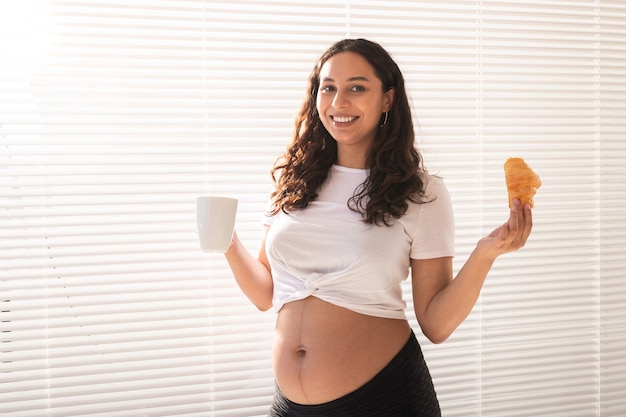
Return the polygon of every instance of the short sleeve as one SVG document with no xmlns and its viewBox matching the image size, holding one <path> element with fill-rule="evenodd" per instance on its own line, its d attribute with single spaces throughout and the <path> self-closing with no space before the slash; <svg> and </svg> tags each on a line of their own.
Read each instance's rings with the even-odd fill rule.
<svg viewBox="0 0 626 417">
<path fill-rule="evenodd" d="M 451 196 L 442 179 L 438 177 L 429 176 L 426 189 L 428 202 L 415 205 L 417 215 L 410 216 L 414 222 L 413 227 L 410 257 L 414 259 L 428 259 L 442 257 L 454 256 L 455 248 L 455 222 Z"/>
</svg>

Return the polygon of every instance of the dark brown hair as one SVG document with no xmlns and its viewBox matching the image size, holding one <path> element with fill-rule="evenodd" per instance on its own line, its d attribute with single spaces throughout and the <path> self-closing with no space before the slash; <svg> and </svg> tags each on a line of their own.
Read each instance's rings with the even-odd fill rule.
<svg viewBox="0 0 626 417">
<path fill-rule="evenodd" d="M 294 135 L 291 143 L 272 169 L 272 174 L 276 188 L 273 194 L 273 214 L 306 208 L 309 203 L 317 198 L 319 189 L 328 176 L 328 171 L 337 160 L 337 143 L 323 125 L 317 112 L 316 101 L 320 83 L 320 71 L 325 62 L 333 56 L 343 52 L 355 52 L 367 60 L 382 83 L 383 91 L 394 89 L 394 100 L 389 110 L 386 123 L 380 127 L 366 162 L 370 174 L 348 202 L 350 209 L 362 213 L 365 222 L 371 224 L 389 224 L 390 218 L 399 218 L 408 210 L 408 201 L 421 202 L 424 196 L 423 170 L 421 158 L 415 146 L 415 137 L 410 107 L 405 89 L 404 78 L 398 66 L 384 48 L 377 43 L 363 39 L 344 39 L 331 46 L 319 59 L 309 76 L 307 94 L 296 120 Z"/>
</svg>

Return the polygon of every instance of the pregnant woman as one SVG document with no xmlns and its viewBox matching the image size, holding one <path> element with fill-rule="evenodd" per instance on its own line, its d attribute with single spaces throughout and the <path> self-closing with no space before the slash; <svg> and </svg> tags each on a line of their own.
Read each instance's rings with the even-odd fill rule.
<svg viewBox="0 0 626 417">
<path fill-rule="evenodd" d="M 440 409 L 433 383 L 416 338 L 406 318 L 400 283 L 411 276 L 414 311 L 423 334 L 434 343 L 443 343 L 472 310 L 491 267 L 497 256 L 523 247 L 532 229 L 531 208 L 514 201 L 507 221 L 479 242 L 457 276 L 453 278 L 454 222 L 450 196 L 442 180 L 428 173 L 417 150 L 410 108 L 401 71 L 388 53 L 379 44 L 363 39 L 347 39 L 336 43 L 321 56 L 310 76 L 306 96 L 297 120 L 293 140 L 272 169 L 275 185 L 268 206 L 261 249 L 257 257 L 250 255 L 235 234 L 225 256 L 242 291 L 260 310 L 274 309 L 277 313 L 273 357 L 276 390 L 269 417 L 304 416 L 336 417 L 388 416 L 440 416 Z"/>
</svg>

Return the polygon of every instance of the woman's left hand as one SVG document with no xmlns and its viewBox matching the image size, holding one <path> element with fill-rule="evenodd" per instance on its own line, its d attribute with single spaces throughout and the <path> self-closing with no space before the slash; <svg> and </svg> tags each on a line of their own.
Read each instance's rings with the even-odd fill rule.
<svg viewBox="0 0 626 417">
<path fill-rule="evenodd" d="M 524 246 L 531 232 L 532 226 L 532 212 L 530 206 L 526 204 L 523 208 L 518 198 L 516 199 L 510 212 L 510 216 L 507 222 L 494 230 L 489 235 L 478 242 L 477 249 L 483 253 L 491 255 L 494 258 L 502 254 L 518 250 Z"/>
</svg>

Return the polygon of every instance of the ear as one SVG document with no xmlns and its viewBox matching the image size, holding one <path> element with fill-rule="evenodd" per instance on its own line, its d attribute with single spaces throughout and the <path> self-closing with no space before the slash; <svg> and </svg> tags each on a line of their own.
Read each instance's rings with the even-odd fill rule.
<svg viewBox="0 0 626 417">
<path fill-rule="evenodd" d="M 394 101 L 395 89 L 391 88 L 384 92 L 383 101 L 383 112 L 388 112 L 392 105 Z"/>
</svg>

